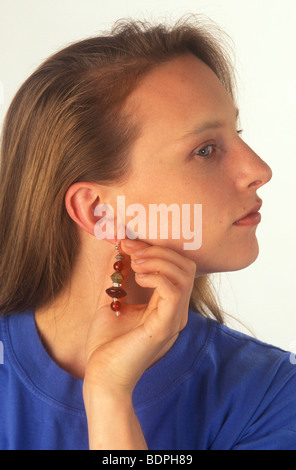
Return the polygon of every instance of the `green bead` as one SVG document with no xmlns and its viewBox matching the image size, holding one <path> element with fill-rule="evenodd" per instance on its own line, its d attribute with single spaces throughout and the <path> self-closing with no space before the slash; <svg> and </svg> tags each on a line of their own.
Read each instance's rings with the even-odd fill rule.
<svg viewBox="0 0 296 470">
<path fill-rule="evenodd" d="M 124 278 L 122 274 L 123 273 L 118 272 L 114 272 L 111 276 L 111 278 L 112 282 L 116 283 L 120 283 L 122 282 Z"/>
</svg>

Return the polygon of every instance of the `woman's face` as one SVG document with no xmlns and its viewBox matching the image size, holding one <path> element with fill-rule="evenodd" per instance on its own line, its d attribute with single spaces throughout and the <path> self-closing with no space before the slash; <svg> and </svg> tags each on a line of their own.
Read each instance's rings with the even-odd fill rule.
<svg viewBox="0 0 296 470">
<path fill-rule="evenodd" d="M 194 56 L 186 54 L 158 67 L 147 76 L 129 98 L 128 103 L 133 111 L 135 118 L 140 122 L 142 131 L 132 150 L 132 170 L 126 184 L 120 188 L 119 194 L 124 195 L 126 206 L 135 203 L 145 207 L 147 216 L 146 240 L 153 244 L 163 245 L 174 249 L 195 261 L 197 265 L 197 274 L 235 270 L 245 267 L 254 261 L 258 254 L 258 245 L 255 232 L 258 224 L 258 216 L 251 217 L 239 223 L 234 223 L 250 212 L 258 211 L 260 203 L 256 190 L 271 179 L 271 169 L 246 144 L 238 134 L 237 121 L 237 110 L 232 99 L 211 69 Z M 190 230 L 194 231 L 194 204 L 202 204 L 202 244 L 200 248 L 192 250 L 184 250 L 184 243 L 191 241 L 182 237 L 182 226 L 179 239 L 172 239 L 172 220 L 169 218 L 168 239 L 149 239 L 149 208 L 150 204 L 177 204 L 182 214 L 182 204 L 190 204 L 191 223 Z"/>
</svg>

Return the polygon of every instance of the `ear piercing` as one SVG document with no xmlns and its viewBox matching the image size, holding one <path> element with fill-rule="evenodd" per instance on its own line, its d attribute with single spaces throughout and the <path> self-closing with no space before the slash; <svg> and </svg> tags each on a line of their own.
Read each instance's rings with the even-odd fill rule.
<svg viewBox="0 0 296 470">
<path fill-rule="evenodd" d="M 122 288 L 122 282 L 124 278 L 121 272 L 123 268 L 122 260 L 124 259 L 124 256 L 120 253 L 118 245 L 116 245 L 115 248 L 117 250 L 117 254 L 115 257 L 116 261 L 113 266 L 115 271 L 111 276 L 112 283 L 112 287 L 108 288 L 105 292 L 111 297 L 114 298 L 110 305 L 111 309 L 115 312 L 116 316 L 120 316 L 120 311 L 121 303 L 117 300 L 127 295 L 127 294 Z"/>
</svg>

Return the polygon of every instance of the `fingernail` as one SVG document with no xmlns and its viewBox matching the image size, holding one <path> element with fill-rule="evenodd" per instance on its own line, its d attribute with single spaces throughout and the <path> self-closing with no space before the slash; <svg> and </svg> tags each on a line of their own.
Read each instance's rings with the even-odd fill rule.
<svg viewBox="0 0 296 470">
<path fill-rule="evenodd" d="M 128 247 L 132 247 L 136 246 L 137 242 L 129 239 L 125 239 L 121 241 Z"/>
<path fill-rule="evenodd" d="M 146 252 L 146 247 L 145 249 L 139 250 L 135 252 L 134 252 L 132 256 L 136 256 L 136 257 L 140 256 Z"/>
<path fill-rule="evenodd" d="M 137 260 L 133 259 L 132 262 L 136 264 L 144 263 L 146 260 L 147 259 L 135 259 Z"/>
</svg>

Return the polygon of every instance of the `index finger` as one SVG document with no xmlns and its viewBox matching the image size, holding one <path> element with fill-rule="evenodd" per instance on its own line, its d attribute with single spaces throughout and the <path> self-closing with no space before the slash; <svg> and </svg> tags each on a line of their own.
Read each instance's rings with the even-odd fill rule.
<svg viewBox="0 0 296 470">
<path fill-rule="evenodd" d="M 130 255 L 132 259 L 135 258 L 147 258 L 149 257 L 158 258 L 169 261 L 174 264 L 182 270 L 191 275 L 195 275 L 196 271 L 196 263 L 190 259 L 180 254 L 174 250 L 170 248 L 162 246 L 156 245 L 151 245 L 146 242 L 141 241 L 137 240 L 128 240 L 124 239 L 122 242 L 122 247 L 124 251 Z"/>
</svg>

